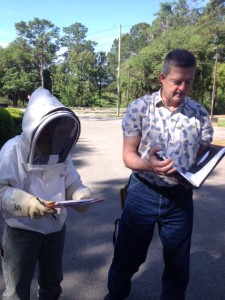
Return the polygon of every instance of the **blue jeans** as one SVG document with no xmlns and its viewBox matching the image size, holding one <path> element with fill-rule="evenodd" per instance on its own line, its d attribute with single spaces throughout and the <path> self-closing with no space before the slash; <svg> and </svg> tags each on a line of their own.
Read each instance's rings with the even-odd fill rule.
<svg viewBox="0 0 225 300">
<path fill-rule="evenodd" d="M 153 189 L 144 184 L 132 174 L 129 185 L 127 196 L 121 218 L 117 240 L 114 251 L 114 257 L 108 275 L 108 287 L 110 295 L 116 299 L 124 299 L 129 295 L 131 287 L 131 278 L 138 270 L 141 264 L 145 262 L 149 245 L 150 245 L 153 235 L 155 223 L 158 223 L 159 234 L 163 247 L 163 255 L 165 266 L 162 278 L 162 285 L 161 300 L 184 300 L 189 278 L 189 270 L 190 250 L 193 220 L 193 208 L 192 189 L 188 189 L 181 186 L 160 189 L 160 192 Z"/>
<path fill-rule="evenodd" d="M 62 290 L 60 284 L 63 278 L 62 269 L 62 259 L 65 235 L 65 224 L 61 231 L 45 235 L 37 232 L 14 228 L 12 228 L 5 224 L 2 242 L 2 265 L 6 288 L 1 299 L 6 300 L 30 300 L 30 287 L 37 263 L 38 265 L 38 299 L 45 300 L 56 300 L 60 295 Z"/>
</svg>

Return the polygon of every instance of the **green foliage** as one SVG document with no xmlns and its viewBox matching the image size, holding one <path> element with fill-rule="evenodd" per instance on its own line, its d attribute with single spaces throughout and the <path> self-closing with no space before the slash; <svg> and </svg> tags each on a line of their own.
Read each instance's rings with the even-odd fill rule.
<svg viewBox="0 0 225 300">
<path fill-rule="evenodd" d="M 218 63 L 217 72 L 217 83 L 218 85 L 221 89 L 224 95 L 225 89 L 225 63 L 220 63 L 219 65 Z"/>
<path fill-rule="evenodd" d="M 9 99 L 15 107 L 38 87 L 42 85 L 52 91 L 65 105 L 74 107 L 109 106 L 117 105 L 118 54 L 120 49 L 121 67 L 121 93 L 122 99 L 121 106 L 125 107 L 127 103 L 147 92 L 151 92 L 160 88 L 159 75 L 161 71 L 162 63 L 166 53 L 174 48 L 184 48 L 193 52 L 197 59 L 198 65 L 194 85 L 191 93 L 192 97 L 204 105 L 210 112 L 215 58 L 215 47 L 219 53 L 217 73 L 215 111 L 224 111 L 225 71 L 225 24 L 224 20 L 225 10 L 224 0 L 210 0 L 205 7 L 200 7 L 198 1 L 176 0 L 177 1 L 160 3 L 160 7 L 152 24 L 142 22 L 132 26 L 129 32 L 114 40 L 111 49 L 107 54 L 105 52 L 95 53 L 96 43 L 87 39 L 88 28 L 80 23 L 75 23 L 67 27 L 62 28 L 63 36 L 59 36 L 60 29 L 46 19 L 35 18 L 31 21 L 26 22 L 22 21 L 16 24 L 17 38 L 6 48 L 0 48 L 0 96 Z"/>
<path fill-rule="evenodd" d="M 225 118 L 219 118 L 218 121 L 217 125 L 223 127 L 225 127 Z"/>
<path fill-rule="evenodd" d="M 8 97 L 12 102 L 11 104 L 16 107 L 19 99 L 26 99 L 27 95 L 31 93 L 34 88 L 36 80 L 36 75 L 31 62 L 30 48 L 25 45 L 22 41 L 17 41 L 12 43 L 0 53 L 0 58 L 1 62 L 0 73 L 3 76 L 0 76 L 0 82 L 2 85 L 1 91 L 3 95 Z"/>
<path fill-rule="evenodd" d="M 57 41 L 59 38 L 59 31 L 60 31 L 59 27 L 55 27 L 53 23 L 48 20 L 44 19 L 35 18 L 31 21 L 27 22 L 22 21 L 15 24 L 18 36 L 19 36 L 18 41 L 21 41 L 26 47 L 30 49 L 31 57 L 31 63 L 33 63 L 37 72 L 39 76 L 39 80 L 44 87 L 44 71 L 53 61 L 56 57 L 56 53 L 59 49 L 59 42 Z"/>
<path fill-rule="evenodd" d="M 102 98 L 95 97 L 93 100 L 93 107 L 115 107 L 116 105 L 117 100 L 117 96 L 113 93 L 108 92 L 104 92 L 102 95 Z"/>
<path fill-rule="evenodd" d="M 23 112 L 20 110 L 15 108 L 9 107 L 5 109 L 10 113 L 10 114 L 12 118 L 13 122 L 13 132 L 12 134 L 13 136 L 21 134 L 22 130 L 22 124 Z"/>
<path fill-rule="evenodd" d="M 0 147 L 3 146 L 3 145 L 6 141 L 12 137 L 13 133 L 13 120 L 9 112 L 4 108 L 0 107 L 0 133 L 1 131 L 0 138 Z"/>
<path fill-rule="evenodd" d="M 213 113 L 216 114 L 225 114 L 225 102 L 224 93 L 220 94 L 222 93 L 218 93 L 217 96 L 216 101 L 214 107 Z"/>
<path fill-rule="evenodd" d="M 211 98 L 213 77 L 213 73 L 215 50 L 215 36 L 217 44 L 219 44 L 220 58 L 223 61 L 225 57 L 225 47 L 222 45 L 225 31 L 225 24 L 218 15 L 222 16 L 224 10 L 218 11 L 216 16 L 214 11 L 206 15 L 188 6 L 186 0 L 181 0 L 176 2 L 161 4 L 161 9 L 156 19 L 150 27 L 149 32 L 151 39 L 151 44 L 142 50 L 134 57 L 132 57 L 123 64 L 121 68 L 121 83 L 124 95 L 128 85 L 127 67 L 129 66 L 130 70 L 129 87 L 129 94 L 132 99 L 136 98 L 147 92 L 151 92 L 156 89 L 160 88 L 159 80 L 159 76 L 161 69 L 163 59 L 167 52 L 175 48 L 184 48 L 194 53 L 197 59 L 197 70 L 194 84 L 191 95 L 195 99 L 204 105 L 210 112 L 211 104 Z M 218 70 L 217 83 L 217 87 L 224 88 L 223 71 L 222 65 Z M 220 100 L 223 101 L 215 105 L 215 109 L 220 108 L 219 110 L 222 111 L 222 104 L 224 100 Z"/>
<path fill-rule="evenodd" d="M 3 104 L 8 104 L 9 106 L 10 102 L 9 99 L 6 97 L 0 97 L 0 103 Z"/>
</svg>

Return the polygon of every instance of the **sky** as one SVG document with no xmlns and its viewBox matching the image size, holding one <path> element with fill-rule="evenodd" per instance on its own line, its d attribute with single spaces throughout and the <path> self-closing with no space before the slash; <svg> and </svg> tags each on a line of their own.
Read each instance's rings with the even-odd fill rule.
<svg viewBox="0 0 225 300">
<path fill-rule="evenodd" d="M 87 39 L 95 41 L 98 43 L 95 51 L 109 51 L 114 39 L 119 38 L 119 29 L 121 24 L 121 34 L 129 32 L 132 26 L 144 21 L 150 25 L 155 18 L 154 13 L 158 12 L 160 7 L 160 3 L 166 1 L 152 0 L 79 0 L 65 0 L 61 1 L 49 0 L 40 0 L 36 1 L 28 0 L 0 0 L 0 45 L 5 46 L 16 38 L 16 32 L 14 24 L 23 21 L 27 22 L 33 20 L 34 18 L 47 19 L 60 28 L 67 27 L 75 23 L 80 23 L 88 28 Z"/>
<path fill-rule="evenodd" d="M 90 0 L 65 0 L 61 1 L 49 0 L 40 0 L 36 1 L 30 0 L 0 0 L 0 45 L 5 46 L 16 38 L 15 23 L 23 21 L 27 22 L 36 18 L 49 20 L 56 26 L 61 28 L 61 35 L 63 34 L 62 27 L 68 27 L 75 23 L 80 23 L 88 29 L 87 36 L 88 40 L 96 41 L 99 45 L 94 49 L 97 51 L 109 51 L 112 45 L 114 39 L 119 38 L 120 26 L 122 34 L 129 32 L 131 27 L 141 22 L 152 23 L 156 17 L 154 14 L 160 11 L 160 3 L 167 2 L 163 0 Z M 207 2 L 207 0 L 200 0 L 200 2 Z"/>
</svg>

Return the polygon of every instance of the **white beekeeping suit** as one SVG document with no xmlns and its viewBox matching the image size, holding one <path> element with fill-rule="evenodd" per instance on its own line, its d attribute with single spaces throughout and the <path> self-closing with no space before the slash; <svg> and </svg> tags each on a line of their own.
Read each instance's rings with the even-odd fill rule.
<svg viewBox="0 0 225 300">
<path fill-rule="evenodd" d="M 34 205 L 42 205 L 35 199 L 38 198 L 48 201 L 62 201 L 70 199 L 90 198 L 90 190 L 83 185 L 79 175 L 73 165 L 72 160 L 69 154 L 75 145 L 80 135 L 80 123 L 75 114 L 61 103 L 44 88 L 38 88 L 31 96 L 24 115 L 22 123 L 22 134 L 8 141 L 2 148 L 0 152 L 0 198 L 1 210 L 6 223 L 11 227 L 29 230 L 47 234 L 61 230 L 67 215 L 66 209 L 60 209 L 53 213 L 55 217 L 52 217 L 53 210 L 43 211 Z M 38 216 L 41 218 L 34 218 Z"/>
</svg>

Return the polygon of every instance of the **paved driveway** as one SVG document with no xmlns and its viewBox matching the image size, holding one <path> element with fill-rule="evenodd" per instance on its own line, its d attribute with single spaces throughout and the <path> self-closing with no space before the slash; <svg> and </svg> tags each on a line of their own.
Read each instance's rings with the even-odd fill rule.
<svg viewBox="0 0 225 300">
<path fill-rule="evenodd" d="M 86 214 L 80 214 L 70 208 L 67 226 L 67 236 L 64 255 L 64 279 L 62 284 L 63 288 L 64 300 L 101 300 L 107 292 L 107 273 L 113 255 L 112 237 L 115 219 L 119 217 L 121 212 L 118 192 L 120 187 L 125 184 L 130 173 L 123 165 L 121 152 L 122 153 L 121 118 L 99 117 L 80 115 L 82 128 L 81 137 L 73 155 L 74 162 L 84 182 L 92 188 L 94 195 L 104 196 L 107 201 L 92 206 Z M 194 228 L 191 254 L 191 271 L 190 282 L 187 292 L 187 300 L 225 300 L 225 294 L 225 187 L 225 159 L 223 159 L 201 189 L 194 192 L 195 209 Z M 149 250 L 147 261 L 133 279 L 132 292 L 128 300 L 158 300 L 160 292 L 162 269 L 163 271 L 162 248 L 156 229 L 154 239 Z M 225 139 L 225 129 L 215 128 L 215 140 Z M 35 294 L 36 288 L 36 279 L 32 286 L 32 300 L 36 298 Z M 0 293 L 2 293 L 4 286 L 2 274 L 0 274 Z"/>
</svg>

